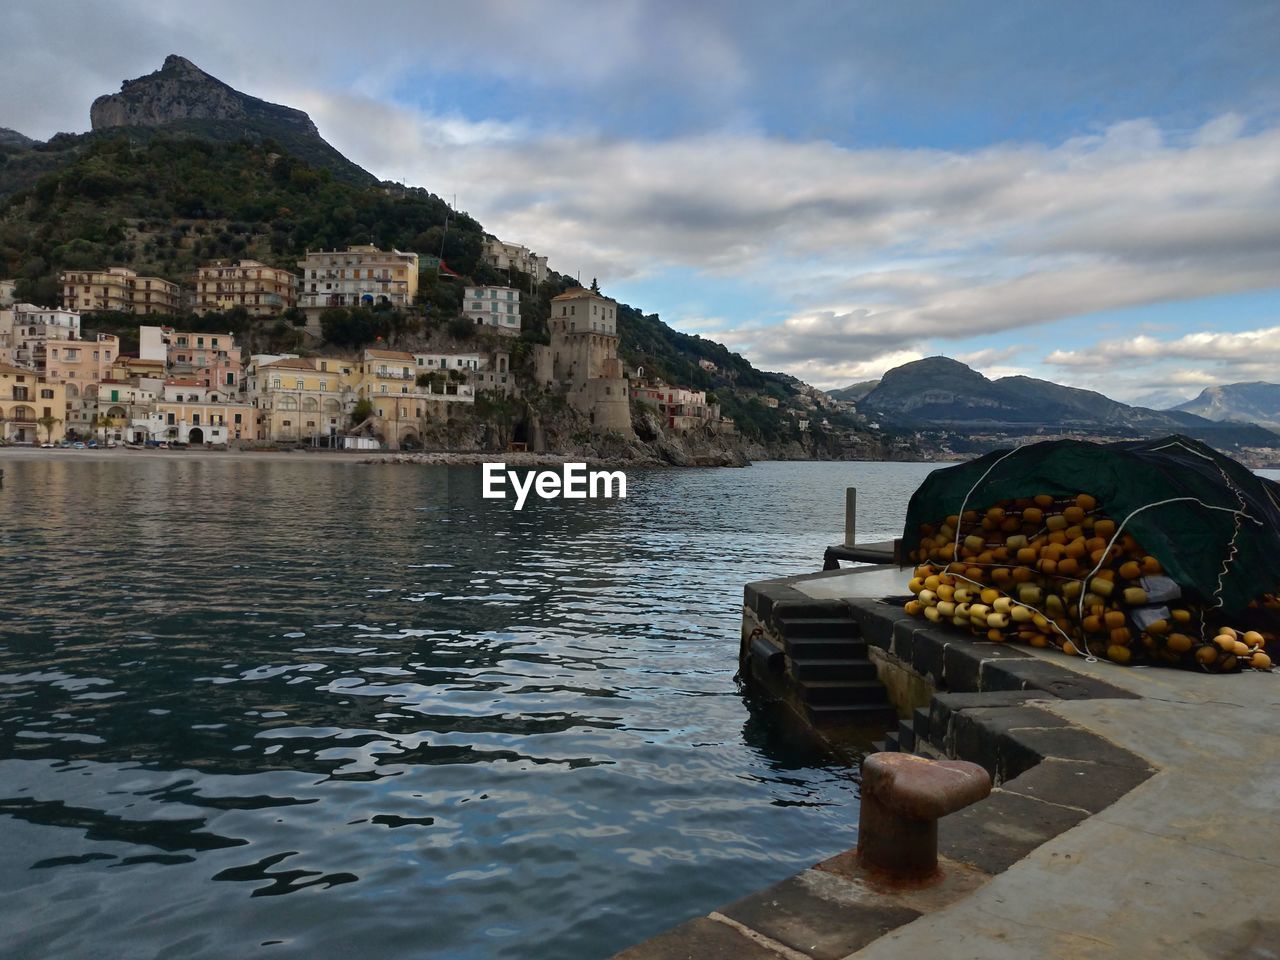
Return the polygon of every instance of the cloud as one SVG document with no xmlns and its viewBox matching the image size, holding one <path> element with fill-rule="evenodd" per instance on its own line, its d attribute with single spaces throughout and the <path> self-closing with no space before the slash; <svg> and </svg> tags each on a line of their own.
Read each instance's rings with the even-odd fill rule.
<svg viewBox="0 0 1280 960">
<path fill-rule="evenodd" d="M 1216 362 L 1234 366 L 1276 365 L 1280 360 L 1280 326 L 1236 332 L 1198 331 L 1175 338 L 1163 339 L 1144 335 L 1125 340 L 1102 341 L 1082 350 L 1051 352 L 1046 358 L 1046 363 L 1067 367 L 1101 369 L 1130 365 L 1136 360 L 1164 360 L 1185 359 Z"/>
<path fill-rule="evenodd" d="M 86 126 L 88 101 L 178 51 L 241 90 L 308 109 L 329 142 L 378 175 L 425 186 L 471 213 L 489 230 L 550 256 L 552 267 L 618 287 L 658 287 L 662 278 L 695 273 L 702 285 L 760 292 L 760 308 L 699 303 L 700 324 L 759 364 L 829 386 L 880 374 L 886 366 L 942 351 L 969 356 L 987 372 L 1034 369 L 1030 348 L 1013 367 L 996 338 L 1025 345 L 1033 328 L 1106 311 L 1274 288 L 1280 259 L 1280 101 L 1269 43 L 1280 12 L 1265 7 L 1224 17 L 1218 5 L 1190 2 L 1156 27 L 1140 13 L 1109 11 L 1104 30 L 1098 17 L 984 11 L 984 31 L 962 31 L 973 11 L 797 3 L 781 29 L 776 6 L 714 2 L 670 9 L 640 0 L 593 5 L 589 17 L 571 0 L 526 5 L 480 0 L 465 6 L 403 5 L 367 56 L 352 49 L 349 4 L 317 0 L 306 7 L 225 0 L 217 18 L 192 20 L 184 8 L 140 0 L 105 5 L 17 0 L 5 11 L 16 42 L 0 68 L 0 123 L 37 135 Z M 1051 346 L 1054 369 L 1124 389 L 1147 374 L 1111 363 L 1082 323 Z M 1178 340 L 1134 330 L 1157 354 L 1127 353 L 1130 364 L 1160 365 L 1158 351 Z M 670 316 L 686 302 L 674 290 L 665 301 L 639 304 Z M 1254 364 L 1176 352 L 1181 364 Z M 1173 53 L 1195 48 L 1199 69 L 1190 72 Z M 941 35 L 950 39 L 922 58 L 921 45 Z M 1019 120 L 1053 113 L 1052 123 Z"/>
</svg>

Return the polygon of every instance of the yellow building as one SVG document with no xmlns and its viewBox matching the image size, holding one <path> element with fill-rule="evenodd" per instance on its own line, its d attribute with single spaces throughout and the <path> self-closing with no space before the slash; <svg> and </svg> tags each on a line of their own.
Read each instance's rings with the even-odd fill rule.
<svg viewBox="0 0 1280 960">
<path fill-rule="evenodd" d="M 233 261 L 215 261 L 198 268 L 194 277 L 195 298 L 193 306 L 194 313 L 201 315 L 214 311 L 224 312 L 236 307 L 243 307 L 251 317 L 258 318 L 276 316 L 296 305 L 298 278 L 287 270 L 271 267 L 255 260 L 245 259 Z"/>
<path fill-rule="evenodd" d="M 171 378 L 163 384 L 163 394 L 148 406 L 144 417 L 136 417 L 130 420 L 127 439 L 133 442 L 152 441 L 186 443 L 195 446 L 230 443 L 252 439 L 254 411 L 252 406 L 239 400 L 237 394 L 228 394 L 216 387 L 206 387 L 200 380 Z M 114 423 L 114 410 L 108 408 L 110 417 Z"/>
<path fill-rule="evenodd" d="M 422 442 L 422 434 L 429 421 L 448 420 L 450 406 L 457 403 L 474 404 L 474 388 L 461 373 L 450 376 L 448 372 L 426 372 L 419 370 L 415 355 L 406 352 L 367 348 L 356 363 L 348 381 L 357 400 L 366 399 L 372 406 L 372 413 L 365 423 L 356 425 L 393 449 L 419 447 Z M 424 383 L 419 385 L 416 378 L 424 373 Z"/>
<path fill-rule="evenodd" d="M 143 378 L 154 379 L 162 382 L 165 377 L 165 364 L 164 360 L 147 359 L 131 356 L 118 356 L 111 369 L 109 379 L 124 381 L 134 378 Z"/>
<path fill-rule="evenodd" d="M 63 386 L 39 376 L 32 370 L 0 363 L 0 436 L 8 442 L 35 444 L 47 441 L 56 442 L 65 437 L 66 399 Z"/>
<path fill-rule="evenodd" d="M 62 271 L 63 308 L 82 312 L 113 311 L 144 315 L 177 313 L 180 306 L 180 292 L 178 284 L 156 277 L 139 276 L 134 270 L 123 267 L 112 267 L 99 271 Z"/>
<path fill-rule="evenodd" d="M 267 357 L 253 357 L 246 369 L 244 383 L 248 400 L 255 409 L 255 439 L 268 442 L 328 444 L 330 438 L 343 432 L 346 427 L 353 389 L 348 382 L 353 372 L 353 362 L 331 358 Z"/>
</svg>

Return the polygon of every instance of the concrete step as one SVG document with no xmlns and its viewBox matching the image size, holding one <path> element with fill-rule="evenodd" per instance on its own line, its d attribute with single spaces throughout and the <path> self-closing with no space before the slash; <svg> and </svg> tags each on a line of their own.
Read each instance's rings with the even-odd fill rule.
<svg viewBox="0 0 1280 960">
<path fill-rule="evenodd" d="M 868 660 L 860 658 L 835 658 L 831 659 L 792 659 L 791 673 L 799 681 L 849 681 L 872 680 L 877 678 L 875 666 Z"/>
<path fill-rule="evenodd" d="M 883 744 L 883 752 L 904 752 L 897 733 L 891 732 L 886 735 Z"/>
<path fill-rule="evenodd" d="M 887 693 L 882 683 L 878 680 L 834 681 L 804 681 L 797 684 L 797 693 L 806 704 L 816 705 L 888 704 Z"/>
<path fill-rule="evenodd" d="M 813 660 L 854 659 L 863 660 L 867 659 L 867 644 L 865 640 L 852 638 L 813 637 L 815 638 L 788 638 L 784 641 L 788 654 L 793 660 L 804 661 Z"/>
<path fill-rule="evenodd" d="M 929 737 L 930 716 L 931 712 L 929 706 L 914 709 L 911 723 L 916 739 L 920 741 L 927 741 Z"/>
<path fill-rule="evenodd" d="M 806 711 L 812 724 L 818 727 L 843 726 L 847 727 L 884 728 L 891 725 L 897 721 L 897 711 L 887 703 L 883 704 L 864 703 L 848 705 L 822 705 L 806 704 Z"/>
<path fill-rule="evenodd" d="M 915 750 L 916 738 L 912 723 L 909 719 L 900 721 L 897 733 L 897 738 L 900 752 L 912 753 Z"/>
<path fill-rule="evenodd" d="M 778 631 L 786 638 L 813 638 L 822 637 L 855 638 L 861 636 L 861 628 L 857 622 L 847 617 L 812 617 L 798 618 L 788 615 L 777 620 Z"/>
</svg>

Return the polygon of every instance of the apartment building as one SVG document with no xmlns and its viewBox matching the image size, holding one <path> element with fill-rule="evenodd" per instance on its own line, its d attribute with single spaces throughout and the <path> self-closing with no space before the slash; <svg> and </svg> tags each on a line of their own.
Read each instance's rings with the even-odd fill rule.
<svg viewBox="0 0 1280 960">
<path fill-rule="evenodd" d="M 181 302 L 179 285 L 157 277 L 140 276 L 133 270 L 123 267 L 111 267 L 104 270 L 63 271 L 60 277 L 63 289 L 63 308 L 84 313 L 110 311 L 132 313 L 140 315 L 170 315 L 178 312 Z"/>
<path fill-rule="evenodd" d="M 38 376 L 34 370 L 0 362 L 0 437 L 9 442 L 25 444 L 38 444 L 45 441 L 57 442 L 65 437 L 65 391 L 62 385 Z"/>
<path fill-rule="evenodd" d="M 136 442 L 141 433 L 144 440 L 187 443 L 192 445 L 225 444 L 239 440 L 253 439 L 254 407 L 216 386 L 210 387 L 197 378 L 166 378 L 161 396 L 152 403 L 145 418 L 132 420 L 130 426 L 131 439 Z"/>
<path fill-rule="evenodd" d="M 139 327 L 139 359 L 163 362 L 167 376 L 197 379 L 206 387 L 219 388 L 224 391 L 238 389 L 242 363 L 240 349 L 231 333 L 219 334 L 177 331 L 170 327 L 144 325 Z"/>
<path fill-rule="evenodd" d="M 482 249 L 482 255 L 485 262 L 497 270 L 505 270 L 514 269 L 530 275 L 537 284 L 546 280 L 548 259 L 537 255 L 528 248 L 518 244 L 505 242 L 494 238 L 488 238 Z"/>
<path fill-rule="evenodd" d="M 353 364 L 349 361 L 327 358 L 301 358 L 294 356 L 255 355 L 247 366 L 244 381 L 246 399 L 254 409 L 254 437 L 260 441 L 292 443 L 297 442 L 334 444 L 333 438 L 344 431 L 355 391 L 347 382 L 353 371 Z"/>
<path fill-rule="evenodd" d="M 478 287 L 468 286 L 464 290 L 463 314 L 475 323 L 504 334 L 518 336 L 521 328 L 520 311 L 520 292 L 512 288 L 490 286 Z"/>
<path fill-rule="evenodd" d="M 237 307 L 243 308 L 253 318 L 275 317 L 297 304 L 298 278 L 288 270 L 272 267 L 252 259 L 228 261 L 214 261 L 198 268 L 193 278 L 194 292 L 193 311 L 200 315 L 215 311 L 224 312 Z"/>
<path fill-rule="evenodd" d="M 405 352 L 366 348 L 348 380 L 356 399 L 367 399 L 372 406 L 372 414 L 365 423 L 355 426 L 371 433 L 382 443 L 394 449 L 420 447 L 422 432 L 428 421 L 448 420 L 450 405 L 458 403 L 474 403 L 474 386 L 447 376 L 431 376 L 431 371 L 424 367 L 424 384 L 418 385 L 419 370 L 415 355 Z"/>
<path fill-rule="evenodd" d="M 418 290 L 419 267 L 418 254 L 396 250 L 383 251 L 372 245 L 351 246 L 345 251 L 308 251 L 298 265 L 302 272 L 298 304 L 306 315 L 308 328 L 318 333 L 319 318 L 323 311 L 332 307 L 374 306 L 384 304 L 403 309 L 410 307 Z"/>
<path fill-rule="evenodd" d="M 80 332 L 80 317 L 77 312 L 58 308 L 46 308 L 27 303 L 18 303 L 8 308 L 0 309 L 0 361 L 20 366 L 34 367 L 37 360 L 36 356 L 39 346 L 50 339 L 59 340 L 78 339 Z"/>
</svg>

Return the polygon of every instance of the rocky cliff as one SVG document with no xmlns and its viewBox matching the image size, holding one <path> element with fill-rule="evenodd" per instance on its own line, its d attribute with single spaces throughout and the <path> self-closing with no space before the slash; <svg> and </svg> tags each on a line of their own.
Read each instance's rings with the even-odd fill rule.
<svg viewBox="0 0 1280 960">
<path fill-rule="evenodd" d="M 267 121 L 318 137 L 319 132 L 307 114 L 299 110 L 267 102 L 240 92 L 201 70 L 189 60 L 177 55 L 169 55 L 159 71 L 123 83 L 121 92 L 98 97 L 92 104 L 90 112 L 91 124 L 94 131 L 117 127 L 154 127 L 185 120 L 234 120 Z"/>
</svg>

